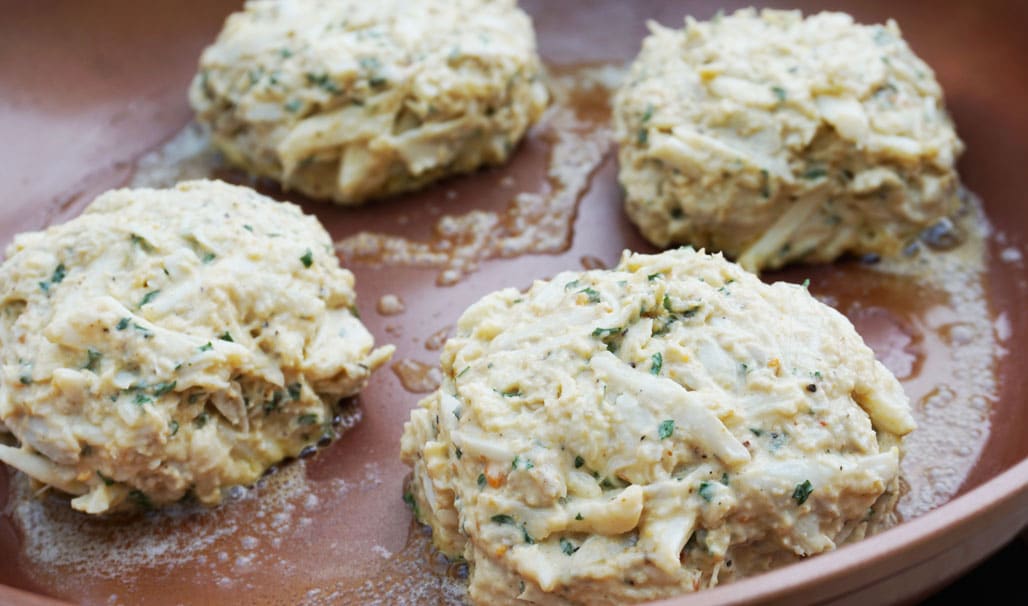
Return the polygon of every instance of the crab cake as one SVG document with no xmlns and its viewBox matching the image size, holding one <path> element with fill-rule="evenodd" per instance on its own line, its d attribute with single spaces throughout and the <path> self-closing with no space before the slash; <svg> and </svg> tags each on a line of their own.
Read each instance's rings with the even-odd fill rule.
<svg viewBox="0 0 1028 606">
<path fill-rule="evenodd" d="M 626 211 L 646 238 L 661 248 L 681 243 L 722 251 L 752 271 L 797 262 L 829 262 L 844 253 L 895 255 L 922 230 L 958 209 L 958 178 L 954 164 L 963 147 L 944 108 L 942 91 L 930 68 L 911 51 L 895 23 L 861 26 L 842 13 L 821 13 L 804 19 L 799 12 L 748 9 L 704 23 L 689 18 L 681 31 L 654 25 L 615 101 L 616 136 L 620 147 L 620 181 L 626 191 Z"/>
<path fill-rule="evenodd" d="M 449 556 L 463 556 L 471 564 L 470 597 L 474 603 L 613 604 L 658 599 L 756 573 L 852 542 L 890 522 L 898 488 L 901 437 L 914 428 L 907 399 L 895 377 L 879 363 L 845 317 L 813 298 L 804 287 L 782 283 L 769 285 L 721 257 L 679 248 L 656 255 L 625 254 L 616 269 L 561 274 L 522 293 L 511 288 L 488 295 L 465 311 L 442 355 L 443 385 L 413 411 L 402 436 L 402 459 L 413 468 L 410 498 L 421 521 L 432 526 L 435 545 Z"/>
<path fill-rule="evenodd" d="M 350 204 L 418 188 L 443 177 L 506 162 L 528 127 L 540 117 L 548 101 L 531 21 L 511 0 L 379 0 L 250 0 L 241 11 L 230 16 L 215 43 L 204 51 L 189 97 L 200 121 L 210 126 L 215 143 L 232 163 L 315 198 Z"/>
<path fill-rule="evenodd" d="M 99 196 L 79 218 L 46 230 L 17 235 L 0 270 L 3 295 L 0 304 L 0 426 L 15 438 L 17 446 L 0 444 L 0 460 L 41 482 L 74 496 L 72 507 L 90 513 L 165 505 L 191 493 L 203 504 L 218 504 L 225 488 L 253 483 L 269 467 L 334 434 L 331 425 L 337 401 L 363 389 L 370 372 L 388 359 L 392 348 L 373 349 L 373 338 L 354 313 L 353 274 L 340 267 L 328 235 L 314 217 L 245 188 L 209 181 L 192 181 L 167 190 L 121 189 Z"/>
</svg>

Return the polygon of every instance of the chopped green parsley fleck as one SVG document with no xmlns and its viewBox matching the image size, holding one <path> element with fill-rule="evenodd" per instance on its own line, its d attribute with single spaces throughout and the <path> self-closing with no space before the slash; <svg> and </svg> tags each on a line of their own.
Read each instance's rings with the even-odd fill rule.
<svg viewBox="0 0 1028 606">
<path fill-rule="evenodd" d="M 145 294 L 138 305 L 139 309 L 140 308 L 152 302 L 157 296 L 160 292 L 160 290 L 155 290 L 149 292 Z"/>
<path fill-rule="evenodd" d="M 277 410 L 280 404 L 284 398 L 284 392 L 277 390 L 272 393 L 272 399 L 266 402 L 263 407 L 265 414 L 268 414 L 273 411 Z"/>
<path fill-rule="evenodd" d="M 659 425 L 658 430 L 658 436 L 661 440 L 665 439 L 669 437 L 673 434 L 675 426 L 675 421 L 672 419 L 662 421 Z"/>
<path fill-rule="evenodd" d="M 87 361 L 85 365 L 84 364 L 84 369 L 96 372 L 97 365 L 102 357 L 102 353 L 98 351 L 88 347 L 87 352 Z"/>
<path fill-rule="evenodd" d="M 160 397 L 168 393 L 174 389 L 178 381 L 173 381 L 167 382 L 161 382 L 154 386 L 153 393 L 155 397 Z"/>
<path fill-rule="evenodd" d="M 336 94 L 340 93 L 342 91 L 335 82 L 326 74 L 307 73 L 306 76 L 309 84 L 315 85 L 329 93 Z"/>
<path fill-rule="evenodd" d="M 534 463 L 529 459 L 520 457 L 520 455 L 515 455 L 512 462 L 512 469 L 517 470 L 526 470 L 534 468 Z"/>
<path fill-rule="evenodd" d="M 659 352 L 652 355 L 651 358 L 651 364 L 650 373 L 653 375 L 659 375 L 662 369 L 662 365 L 663 361 L 662 354 Z"/>
<path fill-rule="evenodd" d="M 386 84 L 387 80 L 380 72 L 382 67 L 381 62 L 375 57 L 365 57 L 359 60 L 360 65 L 365 71 L 369 72 L 369 84 L 373 87 L 379 87 Z"/>
<path fill-rule="evenodd" d="M 570 556 L 579 550 L 579 547 L 575 546 L 571 541 L 565 538 L 561 538 L 559 542 L 562 551 L 565 555 Z"/>
<path fill-rule="evenodd" d="M 806 479 L 803 483 L 797 484 L 792 494 L 792 498 L 796 501 L 798 505 L 803 505 L 813 491 L 812 483 Z"/>
<path fill-rule="evenodd" d="M 421 519 L 419 508 L 413 494 L 409 492 L 405 492 L 403 495 L 403 500 L 411 509 L 416 520 L 420 521 L 420 517 Z"/>
<path fill-rule="evenodd" d="M 144 238 L 136 234 L 131 234 L 130 238 L 132 243 L 140 247 L 143 251 L 148 252 L 152 252 L 153 248 L 151 244 Z"/>
</svg>

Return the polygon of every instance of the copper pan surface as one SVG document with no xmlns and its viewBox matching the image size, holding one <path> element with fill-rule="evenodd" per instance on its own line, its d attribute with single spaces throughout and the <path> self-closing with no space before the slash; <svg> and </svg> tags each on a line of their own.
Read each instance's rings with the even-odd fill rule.
<svg viewBox="0 0 1028 606">
<path fill-rule="evenodd" d="M 361 419 L 335 443 L 305 461 L 286 464 L 260 486 L 209 514 L 184 511 L 171 523 L 165 518 L 93 521 L 60 511 L 55 497 L 45 497 L 31 521 L 55 528 L 24 528 L 15 508 L 17 475 L 0 468 L 0 602 L 27 605 L 75 602 L 95 604 L 262 603 L 443 603 L 452 599 L 462 571 L 433 555 L 401 497 L 408 469 L 398 461 L 398 440 L 409 411 L 431 386 L 441 344 L 463 309 L 489 291 L 508 286 L 523 288 L 563 270 L 614 265 L 623 249 L 651 251 L 622 213 L 615 155 L 610 145 L 598 145 L 581 182 L 564 201 L 570 237 L 522 254 L 481 258 L 449 279 L 440 266 L 416 266 L 342 252 L 356 276 L 360 311 L 377 342 L 397 345 L 393 366 L 379 370 L 357 403 Z M 984 325 L 996 329 L 993 391 L 983 395 L 988 406 L 970 431 L 981 438 L 955 492 L 881 535 L 767 574 L 671 600 L 667 604 L 834 603 L 908 603 L 928 596 L 1018 535 L 1028 522 L 1028 368 L 1021 343 L 1028 341 L 1028 213 L 1023 211 L 1028 182 L 1028 73 L 1021 62 L 1028 53 L 1028 5 L 1018 2 L 769 2 L 780 8 L 844 10 L 863 23 L 895 18 L 914 50 L 936 70 L 959 133 L 968 146 L 959 166 L 966 188 L 980 197 L 991 229 L 985 241 Z M 101 191 L 131 183 L 141 157 L 176 136 L 193 118 L 184 95 L 200 53 L 238 2 L 216 0 L 0 2 L 0 182 L 6 184 L 0 207 L 0 244 L 6 245 L 16 233 L 70 219 Z M 876 273 L 854 259 L 823 267 L 798 267 L 763 278 L 811 281 L 811 291 L 848 314 L 881 359 L 909 370 L 901 379 L 913 402 L 923 402 L 952 374 L 960 343 L 937 342 L 917 331 L 934 314 L 959 323 L 960 307 Z M 361 232 L 385 233 L 414 242 L 437 242 L 440 217 L 482 210 L 509 221 L 512 197 L 519 191 L 553 192 L 546 168 L 558 143 L 546 128 L 534 130 L 508 166 L 448 180 L 421 192 L 350 210 L 310 201 L 267 183 L 255 184 L 274 198 L 295 201 L 319 218 L 337 241 Z M 701 19 L 748 3 L 645 0 L 521 1 L 534 18 L 540 50 L 554 77 L 581 74 L 586 67 L 621 66 L 637 52 L 647 18 L 678 27 L 687 13 Z M 605 98 L 580 92 L 571 100 L 583 144 L 596 144 L 590 133 L 607 126 Z M 247 183 L 234 171 L 219 169 L 212 176 Z"/>
</svg>

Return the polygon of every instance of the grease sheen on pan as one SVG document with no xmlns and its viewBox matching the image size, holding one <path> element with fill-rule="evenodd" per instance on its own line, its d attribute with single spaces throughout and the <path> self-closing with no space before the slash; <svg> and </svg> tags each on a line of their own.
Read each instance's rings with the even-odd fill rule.
<svg viewBox="0 0 1028 606">
<path fill-rule="evenodd" d="M 910 50 L 894 21 L 883 25 L 860 25 L 842 13 L 823 13 L 804 18 L 798 11 L 746 10 L 702 23 L 689 17 L 680 31 L 653 25 L 614 103 L 621 182 L 626 191 L 626 211 L 645 237 L 656 245 L 690 244 L 724 252 L 750 270 L 779 267 L 791 262 L 829 262 L 844 253 L 895 255 L 922 230 L 957 209 L 958 178 L 954 164 L 963 147 L 944 108 L 942 91 L 931 69 Z"/>
<path fill-rule="evenodd" d="M 0 459 L 36 480 L 74 496 L 73 508 L 95 514 L 136 506 L 151 507 L 175 501 L 190 493 L 204 504 L 218 504 L 225 488 L 255 482 L 268 467 L 334 434 L 331 425 L 338 399 L 358 393 L 374 369 L 389 359 L 391 347 L 373 349 L 373 338 L 356 316 L 353 274 L 340 267 L 329 237 L 317 220 L 292 204 L 280 203 L 244 188 L 211 181 L 191 181 L 166 190 L 122 189 L 100 195 L 78 218 L 40 232 L 17 235 L 0 270 L 4 293 L 0 303 Z M 3 445 L 5 437 L 14 439 L 18 446 Z"/>
<path fill-rule="evenodd" d="M 470 595 L 474 603 L 609 604 L 655 599 L 710 586 L 824 552 L 890 524 L 897 495 L 902 437 L 915 427 L 900 382 L 877 360 L 845 317 L 812 297 L 803 286 L 780 283 L 769 285 L 720 256 L 678 248 L 658 255 L 625 254 L 615 269 L 562 273 L 549 281 L 538 281 L 524 294 L 512 288 L 490 294 L 466 310 L 442 355 L 443 385 L 413 411 L 402 436 L 402 459 L 414 469 L 410 490 L 417 517 L 432 527 L 435 546 L 451 557 L 464 556 L 471 566 Z"/>
<path fill-rule="evenodd" d="M 505 162 L 529 126 L 539 118 L 548 100 L 530 19 L 510 0 L 376 0 L 250 0 L 241 11 L 230 16 L 215 43 L 204 51 L 189 96 L 199 120 L 211 126 L 214 142 L 232 162 L 257 175 L 268 177 L 312 197 L 349 205 L 422 186 L 442 177 Z"/>
</svg>

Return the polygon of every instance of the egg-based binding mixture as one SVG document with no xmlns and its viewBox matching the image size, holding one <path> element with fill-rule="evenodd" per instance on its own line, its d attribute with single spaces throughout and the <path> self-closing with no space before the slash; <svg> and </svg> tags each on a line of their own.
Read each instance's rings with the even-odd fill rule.
<svg viewBox="0 0 1028 606">
<path fill-rule="evenodd" d="M 510 288 L 489 295 L 467 309 L 442 354 L 443 385 L 413 411 L 402 436 L 402 460 L 414 468 L 408 498 L 420 520 L 432 527 L 435 545 L 450 557 L 465 557 L 471 567 L 469 595 L 476 604 L 613 604 L 650 600 L 708 587 L 833 549 L 893 522 L 903 436 L 915 427 L 899 381 L 877 360 L 845 317 L 813 298 L 804 287 L 783 283 L 768 285 L 720 256 L 678 248 L 658 255 L 625 254 L 615 269 L 560 274 L 550 281 L 538 281 L 525 293 Z"/>
<path fill-rule="evenodd" d="M 648 240 L 661 247 L 684 243 L 722 251 L 748 269 L 776 268 L 792 262 L 829 262 L 844 253 L 895 255 L 925 228 L 958 209 L 958 177 L 954 165 L 963 147 L 945 110 L 942 91 L 931 69 L 911 51 L 895 23 L 865 26 L 840 13 L 821 13 L 804 19 L 799 12 L 748 9 L 704 23 L 687 18 L 684 29 L 674 30 L 654 25 L 615 100 L 616 137 L 619 144 L 620 180 L 626 192 L 626 212 Z"/>
<path fill-rule="evenodd" d="M 0 459 L 37 481 L 74 496 L 71 506 L 95 514 L 138 506 L 148 508 L 174 502 L 191 492 L 201 503 L 216 505 L 227 487 L 252 483 L 270 466 L 332 435 L 332 421 L 336 402 L 361 390 L 373 370 L 389 359 L 392 347 L 373 349 L 373 339 L 356 315 L 352 273 L 340 267 L 329 236 L 314 217 L 304 215 L 296 205 L 278 202 L 241 187 L 210 181 L 191 181 L 167 190 L 125 189 L 108 192 L 96 199 L 80 217 L 44 231 L 17 235 L 0 270 L 0 363 L 0 438 L 8 431 L 19 446 L 0 444 Z"/>
<path fill-rule="evenodd" d="M 540 117 L 548 101 L 530 18 L 509 0 L 250 0 L 242 11 L 230 16 L 216 42 L 204 51 L 189 97 L 200 121 L 211 126 L 214 141 L 230 161 L 255 174 L 268 177 L 312 197 L 347 204 L 418 188 L 441 177 L 505 163 L 528 127 Z"/>
</svg>

